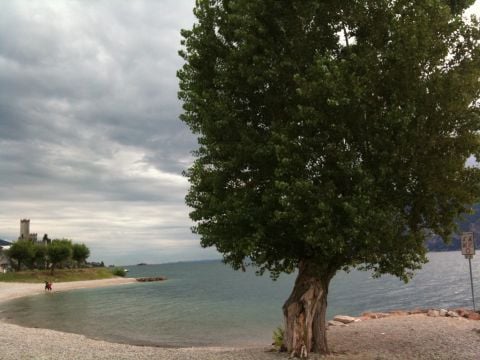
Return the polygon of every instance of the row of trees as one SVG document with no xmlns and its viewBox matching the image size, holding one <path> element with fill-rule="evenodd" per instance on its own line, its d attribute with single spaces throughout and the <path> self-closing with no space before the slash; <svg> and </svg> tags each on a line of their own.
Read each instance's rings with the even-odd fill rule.
<svg viewBox="0 0 480 360">
<path fill-rule="evenodd" d="M 90 251 L 86 245 L 82 244 L 74 244 L 71 240 L 65 239 L 55 239 L 50 244 L 36 243 L 20 240 L 14 243 L 6 253 L 13 267 L 17 270 L 21 270 L 22 266 L 31 269 L 49 269 L 53 272 L 55 268 L 67 266 L 75 266 L 80 267 L 85 264 L 86 259 L 90 256 Z"/>
</svg>

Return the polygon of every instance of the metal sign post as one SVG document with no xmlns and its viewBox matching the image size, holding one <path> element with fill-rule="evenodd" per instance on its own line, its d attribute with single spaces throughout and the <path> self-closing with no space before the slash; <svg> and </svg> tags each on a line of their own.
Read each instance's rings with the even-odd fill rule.
<svg viewBox="0 0 480 360">
<path fill-rule="evenodd" d="M 461 238 L 461 247 L 462 253 L 469 262 L 470 277 L 471 287 L 473 306 L 473 310 L 476 311 L 475 306 L 474 290 L 472 273 L 471 260 L 475 254 L 475 247 L 474 236 L 473 232 L 463 232 Z"/>
</svg>

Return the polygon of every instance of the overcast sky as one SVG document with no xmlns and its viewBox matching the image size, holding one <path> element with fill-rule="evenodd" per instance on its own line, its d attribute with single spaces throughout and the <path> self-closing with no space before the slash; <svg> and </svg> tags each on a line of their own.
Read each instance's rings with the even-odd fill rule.
<svg viewBox="0 0 480 360">
<path fill-rule="evenodd" d="M 20 219 L 29 217 L 31 231 L 54 238 L 66 237 L 89 246 L 92 253 L 91 260 L 102 260 L 109 264 L 154 263 L 219 258 L 214 249 L 201 249 L 198 240 L 190 231 L 189 209 L 183 204 L 189 182 L 180 174 L 192 161 L 190 151 L 196 148 L 196 140 L 178 119 L 182 107 L 177 98 L 178 83 L 175 74 L 182 63 L 178 55 L 181 28 L 189 28 L 194 20 L 192 13 L 194 0 L 29 1 L 3 0 L 0 4 L 0 238 L 13 241 L 18 237 Z M 480 5 L 478 0 L 474 11 L 480 15 Z"/>
</svg>

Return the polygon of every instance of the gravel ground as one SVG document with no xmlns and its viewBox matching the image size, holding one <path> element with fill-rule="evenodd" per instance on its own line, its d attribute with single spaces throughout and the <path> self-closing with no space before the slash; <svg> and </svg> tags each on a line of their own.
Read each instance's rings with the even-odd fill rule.
<svg viewBox="0 0 480 360">
<path fill-rule="evenodd" d="M 480 359 L 480 322 L 459 318 L 434 318 L 423 315 L 404 316 L 364 321 L 343 327 L 333 327 L 328 330 L 328 339 L 333 354 L 326 357 L 312 356 L 312 359 L 441 359 L 447 360 Z M 184 348 L 180 349 L 152 347 L 145 347 L 111 343 L 87 338 L 85 336 L 60 332 L 51 330 L 26 328 L 11 324 L 1 323 L 2 331 L 0 346 L 0 358 L 5 360 L 14 359 L 152 359 L 179 360 L 288 360 L 288 355 L 270 352 L 268 347 L 243 349 L 229 348 Z"/>
<path fill-rule="evenodd" d="M 464 318 L 436 317 L 429 317 L 425 315 L 411 315 L 407 316 L 394 316 L 386 318 L 364 321 L 356 323 L 347 327 L 330 327 L 327 333 L 330 348 L 335 352 L 335 356 L 328 356 L 327 359 L 434 359 L 456 360 L 480 360 L 480 321 L 469 320 Z"/>
<path fill-rule="evenodd" d="M 261 349 L 204 348 L 186 348 L 182 349 L 134 346 L 129 345 L 112 343 L 90 339 L 80 335 L 59 332 L 54 330 L 25 328 L 11 324 L 1 323 L 2 333 L 0 344 L 0 359 L 8 360 L 13 359 L 46 359 L 64 360 L 77 359 L 113 359 L 117 360 L 132 359 L 199 360 L 215 359 L 234 360 L 279 359 L 276 353 L 268 353 Z"/>
<path fill-rule="evenodd" d="M 397 316 L 363 321 L 346 326 L 330 327 L 327 333 L 329 345 L 332 354 L 326 357 L 312 356 L 312 359 L 434 359 L 457 360 L 480 359 L 480 322 L 462 318 L 430 317 L 421 315 Z M 0 341 L 0 359 L 63 359 L 154 359 L 177 360 L 283 360 L 288 359 L 288 355 L 271 352 L 268 344 L 263 348 L 166 348 L 139 346 L 111 343 L 88 338 L 84 336 L 45 329 L 27 328 L 0 321 L 1 332 Z M 0 302 L 20 296 L 43 292 L 38 290 L 39 284 L 11 284 L 0 283 Z M 128 283 L 128 278 L 111 281 L 97 281 L 89 284 L 71 283 L 54 286 L 58 290 L 65 290 L 82 287 L 104 286 Z"/>
</svg>

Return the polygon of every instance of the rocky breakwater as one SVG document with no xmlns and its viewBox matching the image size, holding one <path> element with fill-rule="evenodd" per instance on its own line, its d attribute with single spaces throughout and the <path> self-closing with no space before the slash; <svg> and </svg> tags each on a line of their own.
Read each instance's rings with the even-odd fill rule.
<svg viewBox="0 0 480 360">
<path fill-rule="evenodd" d="M 159 277 L 148 277 L 136 278 L 136 281 L 139 282 L 150 282 L 159 281 L 163 281 L 167 279 L 166 277 L 161 277 L 161 276 Z"/>
<path fill-rule="evenodd" d="M 422 315 L 432 317 L 440 317 L 463 318 L 471 320 L 480 320 L 480 312 L 476 312 L 472 310 L 461 308 L 455 309 L 416 309 L 408 311 L 402 310 L 398 310 L 387 312 L 367 312 L 363 313 L 358 317 L 354 317 L 343 315 L 336 315 L 332 320 L 328 321 L 328 326 L 347 326 L 354 323 L 362 321 L 397 316 Z"/>
</svg>

